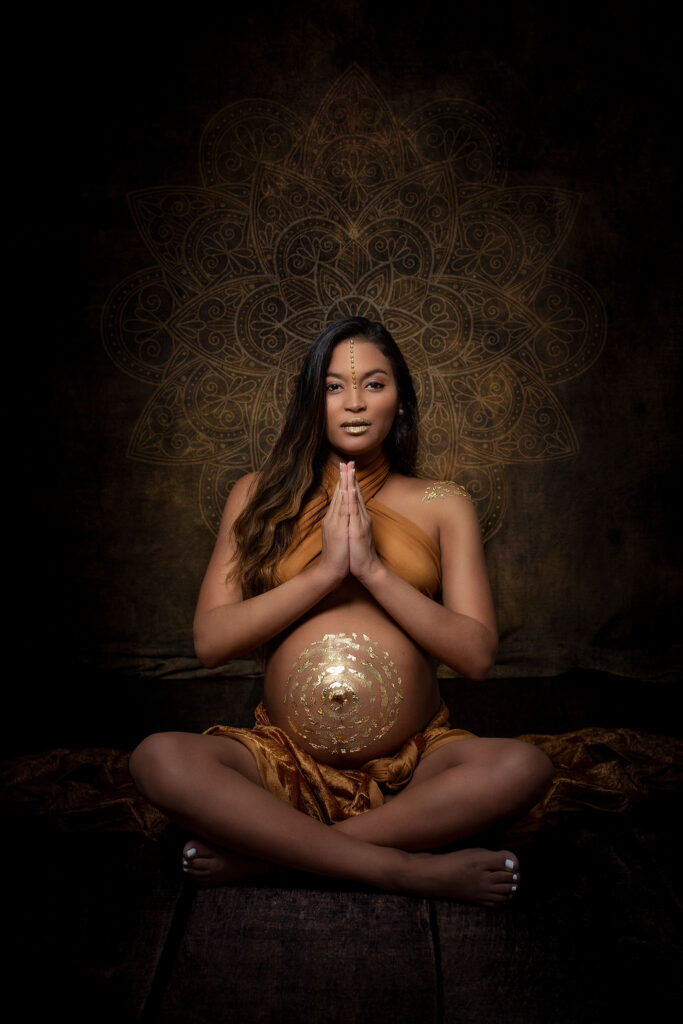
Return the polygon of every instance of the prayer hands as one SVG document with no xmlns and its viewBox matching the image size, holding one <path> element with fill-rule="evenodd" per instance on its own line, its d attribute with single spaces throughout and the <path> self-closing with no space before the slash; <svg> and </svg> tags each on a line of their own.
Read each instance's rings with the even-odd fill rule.
<svg viewBox="0 0 683 1024">
<path fill-rule="evenodd" d="M 341 463 L 339 480 L 326 514 L 322 522 L 322 559 L 340 582 L 350 573 L 362 581 L 380 563 L 373 543 L 372 522 L 355 475 L 355 463 Z"/>
<path fill-rule="evenodd" d="M 379 565 L 379 559 L 374 545 L 372 520 L 364 501 L 355 473 L 355 462 L 347 465 L 347 500 L 349 515 L 349 567 L 351 574 L 358 578 L 361 582 L 369 576 L 373 569 Z"/>
<path fill-rule="evenodd" d="M 334 580 L 340 582 L 349 574 L 349 550 L 348 503 L 346 493 L 346 486 L 347 466 L 340 463 L 340 476 L 326 513 L 321 524 L 322 539 L 321 562 L 330 572 Z"/>
</svg>

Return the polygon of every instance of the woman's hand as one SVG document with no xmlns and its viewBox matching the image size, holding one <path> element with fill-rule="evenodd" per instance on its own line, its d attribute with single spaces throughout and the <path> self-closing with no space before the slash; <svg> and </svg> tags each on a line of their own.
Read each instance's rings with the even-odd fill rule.
<svg viewBox="0 0 683 1024">
<path fill-rule="evenodd" d="M 373 537 L 372 519 L 366 507 L 355 473 L 355 463 L 351 462 L 347 467 L 346 480 L 346 497 L 349 514 L 348 536 L 349 540 L 349 566 L 351 574 L 364 583 L 381 564 L 375 548 Z"/>
<path fill-rule="evenodd" d="M 327 571 L 336 582 L 341 582 L 350 572 L 349 553 L 349 524 L 348 503 L 346 495 L 348 468 L 343 462 L 340 466 L 340 476 L 329 506 L 321 524 L 322 540 L 322 547 L 319 565 Z"/>
</svg>

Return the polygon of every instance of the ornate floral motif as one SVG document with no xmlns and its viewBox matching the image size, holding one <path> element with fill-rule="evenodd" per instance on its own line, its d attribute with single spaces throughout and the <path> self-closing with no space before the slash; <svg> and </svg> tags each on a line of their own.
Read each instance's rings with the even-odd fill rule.
<svg viewBox="0 0 683 1024">
<path fill-rule="evenodd" d="M 471 502 L 472 500 L 466 488 L 454 481 L 437 481 L 428 485 L 423 495 L 422 502 L 428 502 L 438 498 L 443 499 L 450 496 L 455 496 L 462 497 Z"/>
<path fill-rule="evenodd" d="M 105 348 L 119 368 L 155 388 L 131 439 L 129 455 L 145 461 L 202 465 L 200 500 L 205 522 L 215 531 L 227 493 L 238 476 L 260 465 L 277 432 L 294 374 L 307 347 L 324 325 L 342 316 L 360 314 L 383 321 L 397 338 L 415 378 L 422 415 L 421 473 L 435 479 L 457 479 L 474 498 L 486 537 L 499 527 L 506 505 L 505 465 L 565 458 L 577 451 L 576 437 L 566 413 L 551 388 L 582 373 L 600 355 L 606 323 L 602 303 L 591 285 L 551 263 L 572 226 L 579 200 L 573 193 L 546 187 L 506 187 L 503 146 L 488 113 L 467 101 L 441 99 L 422 108 L 400 125 L 369 78 L 354 65 L 332 87 L 309 126 L 275 101 L 248 100 L 228 106 L 206 126 L 200 148 L 201 187 L 150 188 L 131 195 L 132 215 L 157 265 L 128 277 L 110 294 L 102 317 Z"/>
</svg>

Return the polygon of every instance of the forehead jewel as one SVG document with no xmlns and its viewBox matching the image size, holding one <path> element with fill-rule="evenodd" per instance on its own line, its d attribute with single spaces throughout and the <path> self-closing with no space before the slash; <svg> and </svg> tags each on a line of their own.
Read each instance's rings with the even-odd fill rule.
<svg viewBox="0 0 683 1024">
<path fill-rule="evenodd" d="M 349 353 L 350 357 L 351 379 L 353 390 L 357 389 L 357 383 L 355 365 L 355 340 L 352 336 L 349 340 Z"/>
</svg>

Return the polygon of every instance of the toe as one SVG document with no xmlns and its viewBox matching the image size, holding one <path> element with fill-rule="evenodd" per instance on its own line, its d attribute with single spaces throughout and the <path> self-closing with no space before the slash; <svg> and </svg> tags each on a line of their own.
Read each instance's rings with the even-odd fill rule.
<svg viewBox="0 0 683 1024">
<path fill-rule="evenodd" d="M 491 886 L 491 891 L 505 895 L 514 895 L 518 890 L 517 884 L 506 883 L 496 883 Z"/>
<path fill-rule="evenodd" d="M 516 885 L 519 883 L 513 881 L 513 877 L 511 873 L 506 871 L 498 871 L 490 873 L 489 880 L 492 885 L 503 885 L 508 887 L 511 885 Z"/>
<path fill-rule="evenodd" d="M 190 863 L 190 870 L 195 873 L 205 873 L 215 867 L 215 858 L 195 857 Z"/>
<path fill-rule="evenodd" d="M 497 907 L 507 902 L 508 898 L 507 896 L 493 892 L 494 893 L 489 893 L 487 899 L 482 901 L 482 905 L 492 907 Z"/>
<path fill-rule="evenodd" d="M 182 861 L 182 869 L 184 873 L 194 876 L 205 873 L 206 869 L 206 858 L 211 856 L 210 851 L 201 844 L 196 839 L 191 839 L 183 846 Z"/>
</svg>

